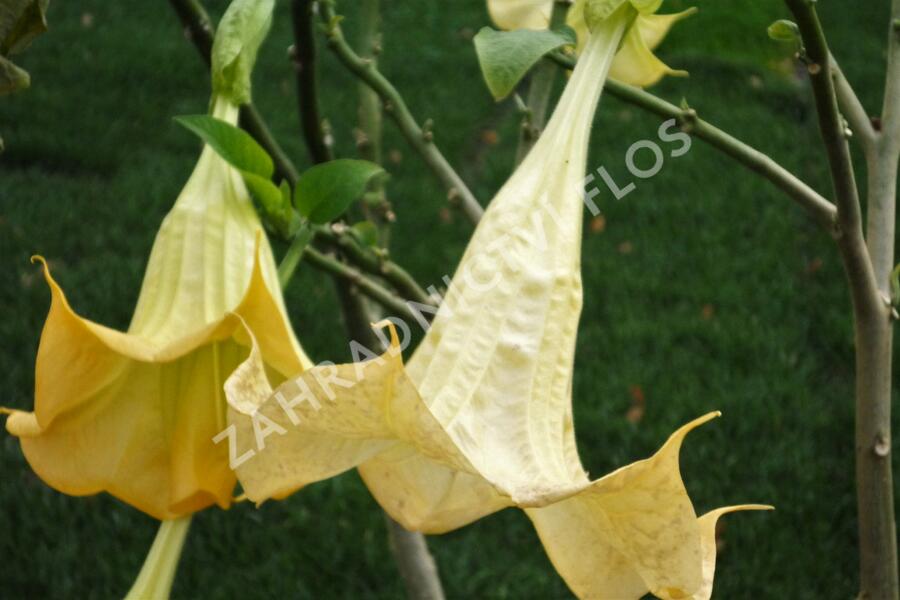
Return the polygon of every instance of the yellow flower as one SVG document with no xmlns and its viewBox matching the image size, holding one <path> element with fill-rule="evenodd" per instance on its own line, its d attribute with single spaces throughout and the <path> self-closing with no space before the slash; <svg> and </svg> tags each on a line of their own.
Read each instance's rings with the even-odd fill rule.
<svg viewBox="0 0 900 600">
<path fill-rule="evenodd" d="M 671 69 L 652 53 L 660 44 L 676 22 L 697 11 L 692 8 L 678 13 L 660 15 L 649 13 L 638 14 L 633 25 L 626 33 L 610 69 L 610 78 L 641 87 L 651 86 L 667 75 L 676 76 L 688 75 L 685 71 Z M 528 29 L 545 29 L 549 26 L 554 0 L 487 0 L 488 10 L 493 21 L 498 27 L 505 30 Z M 567 24 L 575 30 L 579 39 L 578 52 L 583 49 L 588 30 L 584 17 L 585 0 L 577 0 L 567 14 Z"/>
<path fill-rule="evenodd" d="M 697 519 L 677 467 L 680 447 L 687 432 L 717 415 L 713 412 L 678 429 L 655 455 L 592 482 L 578 458 L 572 417 L 571 394 L 576 333 L 582 301 L 580 270 L 583 189 L 590 126 L 607 73 L 630 18 L 630 5 L 597 24 L 548 126 L 529 155 L 494 199 L 476 230 L 433 323 L 407 367 L 402 362 L 399 337 L 392 323 L 390 348 L 381 356 L 355 349 L 369 361 L 313 367 L 273 390 L 257 347 L 226 383 L 231 459 L 247 498 L 256 502 L 287 496 L 301 487 L 356 467 L 379 504 L 405 527 L 434 534 L 449 531 L 502 508 L 516 506 L 528 512 L 555 567 L 576 594 L 586 598 L 639 598 L 649 591 L 662 598 L 708 599 L 716 560 L 713 523 L 721 511 Z"/>
<path fill-rule="evenodd" d="M 210 439 L 224 427 L 226 408 L 222 385 L 233 369 L 248 355 L 245 327 L 253 329 L 274 379 L 296 373 L 311 365 L 293 334 L 286 316 L 272 253 L 240 174 L 206 145 L 191 176 L 157 234 L 132 322 L 127 332 L 116 331 L 77 316 L 41 258 L 53 298 L 37 355 L 34 412 L 12 411 L 5 426 L 20 439 L 24 454 L 34 471 L 52 487 L 70 495 L 86 495 L 105 491 L 159 519 L 170 519 L 214 505 L 229 507 L 235 482 L 225 444 L 214 445 Z M 214 101 L 213 115 L 233 124 L 237 122 L 238 106 L 221 96 Z"/>
</svg>

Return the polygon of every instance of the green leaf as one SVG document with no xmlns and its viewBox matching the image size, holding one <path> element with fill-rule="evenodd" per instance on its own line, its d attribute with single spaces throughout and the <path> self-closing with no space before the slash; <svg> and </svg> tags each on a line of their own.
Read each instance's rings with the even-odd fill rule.
<svg viewBox="0 0 900 600">
<path fill-rule="evenodd" d="M 274 165 L 270 156 L 247 132 L 224 121 L 208 115 L 187 115 L 175 117 L 174 120 L 197 135 L 213 148 L 218 154 L 238 170 L 254 174 L 266 179 L 271 179 L 274 172 Z"/>
<path fill-rule="evenodd" d="M 576 43 L 576 33 L 566 26 L 560 30 L 520 30 L 501 32 L 484 26 L 474 38 L 475 47 L 486 84 L 495 99 L 500 100 L 509 95 L 524 76 L 544 55 L 559 48 Z"/>
<path fill-rule="evenodd" d="M 774 40 L 784 42 L 792 42 L 800 40 L 799 27 L 793 21 L 782 19 L 774 22 L 766 29 L 769 37 Z"/>
<path fill-rule="evenodd" d="M 294 204 L 298 211 L 314 223 L 319 224 L 330 222 L 338 217 L 355 201 L 362 197 L 375 177 L 386 173 L 379 165 L 367 161 L 347 159 L 339 159 L 315 166 L 303 173 L 294 189 Z"/>
<path fill-rule="evenodd" d="M 0 54 L 7 55 L 20 52 L 26 48 L 35 37 L 47 30 L 46 11 L 50 0 L 0 0 Z"/>
<path fill-rule="evenodd" d="M 366 220 L 353 224 L 350 230 L 352 235 L 361 243 L 365 246 L 373 247 L 377 245 L 378 241 L 378 233 L 377 226 L 371 221 Z"/>
<path fill-rule="evenodd" d="M 242 171 L 241 174 L 252 196 L 258 201 L 264 212 L 268 216 L 277 218 L 283 211 L 283 198 L 281 190 L 270 180 L 250 172 Z"/>
<path fill-rule="evenodd" d="M 241 174 L 248 189 L 260 208 L 264 218 L 281 237 L 290 238 L 298 224 L 294 222 L 295 213 L 292 207 L 290 187 L 284 180 L 279 188 L 269 179 L 243 170 Z"/>
<path fill-rule="evenodd" d="M 258 51 L 271 26 L 274 0 L 233 0 L 222 17 L 214 39 L 211 56 L 211 64 L 213 93 L 225 95 L 236 104 L 243 104 L 249 102 L 251 97 L 251 75 Z"/>
<path fill-rule="evenodd" d="M 28 73 L 9 60 L 6 56 L 23 51 L 36 36 L 46 31 L 47 26 L 45 13 L 49 0 L 0 0 L 0 96 L 30 87 L 30 77 Z"/>
<path fill-rule="evenodd" d="M 0 55 L 0 95 L 8 94 L 23 89 L 28 88 L 30 84 L 30 77 L 28 73 L 4 57 Z"/>
</svg>

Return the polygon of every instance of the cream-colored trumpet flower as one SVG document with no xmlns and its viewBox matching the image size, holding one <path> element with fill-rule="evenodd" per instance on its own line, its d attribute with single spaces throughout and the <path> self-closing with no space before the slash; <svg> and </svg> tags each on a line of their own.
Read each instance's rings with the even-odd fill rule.
<svg viewBox="0 0 900 600">
<path fill-rule="evenodd" d="M 555 567 L 574 592 L 584 598 L 638 598 L 649 591 L 662 598 L 709 598 L 715 561 L 714 522 L 718 512 L 698 520 L 679 474 L 678 453 L 686 433 L 715 416 L 713 412 L 678 429 L 655 455 L 592 482 L 578 459 L 572 418 L 571 391 L 576 333 L 582 301 L 580 266 L 583 188 L 590 126 L 610 64 L 636 11 L 628 1 L 611 15 L 597 19 L 577 67 L 548 126 L 528 156 L 492 202 L 476 230 L 431 327 L 407 367 L 402 364 L 400 340 L 392 324 L 389 348 L 380 356 L 354 348 L 370 360 L 349 364 L 316 366 L 273 390 L 258 347 L 226 382 L 231 459 L 247 498 L 256 502 L 285 497 L 301 487 L 356 466 L 381 507 L 407 528 L 432 533 L 448 532 L 505 507 L 516 506 L 527 510 Z"/>
<path fill-rule="evenodd" d="M 638 13 L 634 24 L 625 35 L 610 68 L 610 78 L 636 86 L 645 87 L 653 85 L 665 76 L 686 76 L 686 71 L 673 69 L 660 60 L 653 52 L 662 42 L 675 23 L 694 13 L 696 9 L 692 8 L 681 12 L 672 14 Z M 545 29 L 549 27 L 555 0 L 487 0 L 488 10 L 493 21 L 499 28 L 507 30 L 526 29 Z M 566 23 L 575 30 L 578 37 L 578 52 L 583 49 L 588 32 L 584 11 L 587 0 L 577 0 L 567 14 Z"/>
</svg>

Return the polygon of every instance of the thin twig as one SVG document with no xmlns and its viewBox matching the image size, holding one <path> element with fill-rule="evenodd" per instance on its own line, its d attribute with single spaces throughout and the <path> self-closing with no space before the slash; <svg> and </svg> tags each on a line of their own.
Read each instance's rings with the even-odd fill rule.
<svg viewBox="0 0 900 600">
<path fill-rule="evenodd" d="M 392 262 L 370 250 L 362 248 L 358 243 L 349 236 L 336 234 L 333 227 L 320 229 L 319 235 L 331 244 L 357 266 L 371 274 L 382 277 L 386 280 L 406 299 L 425 304 L 436 305 L 434 298 L 423 289 L 409 273 Z"/>
<path fill-rule="evenodd" d="M 316 6 L 315 0 L 292 0 L 292 19 L 295 41 L 291 52 L 295 68 L 298 93 L 299 113 L 305 141 L 313 163 L 327 162 L 333 158 L 331 146 L 328 144 L 322 128 L 322 120 L 318 106 L 316 48 L 314 17 Z"/>
<path fill-rule="evenodd" d="M 424 130 L 417 123 L 399 92 L 394 87 L 372 63 L 360 57 L 348 44 L 339 25 L 331 2 L 321 2 L 320 6 L 329 46 L 345 67 L 376 92 L 384 104 L 384 111 L 396 124 L 409 143 L 448 191 L 448 199 L 459 203 L 465 214 L 473 221 L 477 221 L 482 211 L 482 207 L 466 185 L 433 142 L 433 132 Z"/>
<path fill-rule="evenodd" d="M 830 230 L 836 218 L 835 206 L 798 178 L 771 158 L 699 117 L 693 109 L 683 109 L 639 88 L 613 80 L 608 80 L 605 85 L 606 92 L 622 101 L 639 107 L 664 118 L 675 118 L 686 133 L 703 140 L 753 171 L 766 178 L 813 215 L 815 219 Z M 549 56 L 561 66 L 567 69 L 574 69 L 575 59 L 561 53 L 554 53 Z"/>
<path fill-rule="evenodd" d="M 860 202 L 845 129 L 838 105 L 834 83 L 831 76 L 830 54 L 821 25 L 812 4 L 806 0 L 785 0 L 796 20 L 804 43 L 807 66 L 819 121 L 819 127 L 825 146 L 837 208 L 838 243 L 841 247 L 856 302 L 861 310 L 871 309 L 877 312 L 880 307 L 872 300 L 879 298 L 873 270 L 863 237 Z"/>
<path fill-rule="evenodd" d="M 866 111 L 846 77 L 835 60 L 831 56 L 831 68 L 837 99 L 841 110 L 860 145 L 867 156 L 875 150 L 876 143 L 878 136 Z"/>
<path fill-rule="evenodd" d="M 417 320 L 418 318 L 404 300 L 351 266 L 325 254 L 311 247 L 307 247 L 304 252 L 304 260 L 315 267 L 356 286 L 360 291 L 383 306 L 395 316 Z"/>
</svg>

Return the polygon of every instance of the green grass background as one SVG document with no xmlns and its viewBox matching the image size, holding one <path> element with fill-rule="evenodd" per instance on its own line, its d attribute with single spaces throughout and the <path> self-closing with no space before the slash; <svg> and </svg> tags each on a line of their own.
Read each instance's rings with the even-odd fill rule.
<svg viewBox="0 0 900 600">
<path fill-rule="evenodd" d="M 856 590 L 855 495 L 853 481 L 852 335 L 848 297 L 838 257 L 827 236 L 776 189 L 698 141 L 686 156 L 668 160 L 661 173 L 621 201 L 601 195 L 606 230 L 585 232 L 584 250 L 585 305 L 579 336 L 574 395 L 577 433 L 584 464 L 595 476 L 648 455 L 681 423 L 718 408 L 725 416 L 690 435 L 682 455 L 683 475 L 698 511 L 743 501 L 772 503 L 777 512 L 736 514 L 725 521 L 715 591 L 718 598 L 851 598 Z M 0 100 L 0 132 L 8 149 L 0 158 L 0 404 L 24 408 L 32 406 L 34 356 L 50 296 L 29 256 L 46 255 L 76 310 L 104 324 L 126 328 L 155 231 L 194 166 L 199 143 L 170 120 L 173 115 L 204 112 L 208 98 L 208 77 L 165 1 L 51 3 L 51 29 L 18 61 L 33 74 L 32 89 Z M 307 488 L 286 501 L 201 512 L 194 521 L 173 593 L 177 597 L 398 598 L 404 592 L 386 542 L 382 515 L 354 472 Z M 675 102 L 683 97 L 709 119 L 770 154 L 825 194 L 830 189 L 807 86 L 786 61 L 790 50 L 766 39 L 765 27 L 787 13 L 778 0 L 671 0 L 666 11 L 699 5 L 700 13 L 677 27 L 660 52 L 671 65 L 691 71 L 690 79 L 669 79 L 654 91 Z M 156 531 L 153 520 L 108 497 L 70 498 L 51 490 L 31 473 L 14 438 L 0 436 L 0 597 L 111 598 L 126 592 Z M 482 0 L 386 2 L 383 69 L 405 95 L 418 119 L 434 118 L 437 142 L 485 202 L 510 173 L 518 121 L 511 103 L 493 104 L 480 78 L 470 36 L 488 21 Z M 571 595 L 550 565 L 524 513 L 510 509 L 430 541 L 450 598 L 565 598 Z M 446 195 L 390 126 L 384 148 L 395 153 L 389 191 L 398 215 L 391 252 L 423 282 L 434 283 L 454 269 L 471 230 L 459 215 L 442 213 Z M 888 2 L 820 1 L 819 5 L 834 51 L 869 111 L 876 112 L 881 94 Z M 295 109 L 294 83 L 286 52 L 291 39 L 287 5 L 280 1 L 275 25 L 255 70 L 255 99 L 289 152 L 302 165 L 307 164 Z M 296 331 L 314 359 L 348 359 L 331 282 L 305 267 L 287 293 Z M 625 181 L 624 151 L 639 138 L 655 139 L 657 119 L 606 97 L 595 125 L 590 163 Z M 332 124 L 338 152 L 352 156 L 357 84 L 328 56 L 323 57 L 323 109 Z M 647 398 L 646 415 L 637 425 L 626 420 L 631 386 L 641 386 Z M 354 2 L 341 3 L 352 34 Z M 500 143 L 486 146 L 484 131 L 497 132 Z M 210 8 L 218 16 L 226 3 L 217 0 Z"/>
</svg>

